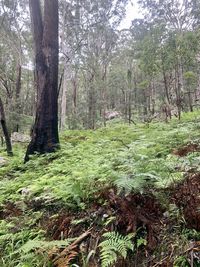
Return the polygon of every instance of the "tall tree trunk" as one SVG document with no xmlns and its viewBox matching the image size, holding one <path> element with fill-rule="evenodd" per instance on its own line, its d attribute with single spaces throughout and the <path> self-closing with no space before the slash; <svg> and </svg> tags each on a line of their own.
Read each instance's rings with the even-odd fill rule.
<svg viewBox="0 0 200 267">
<path fill-rule="evenodd" d="M 170 104 L 169 87 L 168 89 L 167 75 L 166 72 L 164 65 L 164 63 L 163 54 L 161 58 L 162 64 L 162 70 L 163 80 L 164 86 L 165 96 L 168 104 Z"/>
<path fill-rule="evenodd" d="M 188 103 L 190 112 L 193 112 L 193 100 L 192 93 L 193 93 L 190 89 L 190 87 L 188 93 L 187 91 L 188 97 Z"/>
<path fill-rule="evenodd" d="M 34 41 L 35 49 L 35 71 L 34 75 L 35 81 L 35 85 L 37 92 L 37 102 L 39 101 L 40 93 L 40 88 L 44 83 L 44 82 L 41 78 L 43 77 L 44 67 L 44 57 L 42 49 L 43 33 L 43 26 L 42 15 L 41 11 L 40 0 L 29 0 L 30 14 L 31 14 L 32 28 Z"/>
<path fill-rule="evenodd" d="M 132 89 L 131 91 L 132 87 L 131 89 L 132 85 L 132 71 L 129 69 L 127 73 L 127 77 L 128 91 L 128 120 L 129 124 L 131 124 L 132 116 L 132 111 L 131 107 L 132 101 L 132 91 L 131 93 Z"/>
<path fill-rule="evenodd" d="M 73 113 L 76 118 L 77 108 L 77 70 L 76 70 L 74 75 L 71 80 L 72 84 L 73 93 L 72 94 L 73 102 L 72 100 L 73 104 Z"/>
<path fill-rule="evenodd" d="M 60 126 L 61 130 L 64 130 L 66 125 L 66 111 L 67 95 L 66 97 L 67 93 L 67 80 L 66 67 L 64 70 L 63 79 L 62 88 L 61 105 L 61 113 Z"/>
<path fill-rule="evenodd" d="M 96 104 L 94 82 L 94 74 L 91 74 L 91 77 L 89 77 L 87 83 L 88 81 L 88 122 L 87 122 L 89 130 L 90 129 L 95 129 L 96 110 Z"/>
<path fill-rule="evenodd" d="M 101 95 L 102 101 L 102 105 L 103 115 L 102 113 L 103 117 L 103 122 L 105 128 L 106 125 L 106 114 L 107 104 L 106 106 L 107 102 L 106 104 L 107 94 L 107 86 L 106 82 L 107 78 L 107 67 L 105 64 L 102 77 L 102 82 L 103 86 L 102 91 L 102 97 Z"/>
<path fill-rule="evenodd" d="M 17 68 L 18 76 L 17 74 L 16 89 L 16 99 L 19 99 L 21 90 L 21 64 L 19 63 Z"/>
<path fill-rule="evenodd" d="M 128 94 L 127 90 L 122 90 L 123 94 L 123 107 L 124 119 L 126 123 L 128 120 L 128 102 L 127 104 L 128 100 Z"/>
<path fill-rule="evenodd" d="M 38 96 L 37 101 L 36 116 L 32 134 L 32 139 L 27 149 L 25 161 L 29 160 L 29 155 L 36 153 L 34 152 L 43 153 L 54 152 L 59 147 L 58 124 L 58 0 L 44 0 L 44 21 L 42 21 L 40 2 L 37 0 L 29 0 L 30 8 L 32 17 L 32 21 L 36 55 L 35 59 L 36 75 L 36 83 Z"/>
<path fill-rule="evenodd" d="M 90 84 L 89 93 L 88 91 L 89 95 L 89 97 L 88 101 L 89 99 L 88 108 L 88 128 L 90 129 L 94 129 L 95 127 L 95 114 L 96 116 L 95 107 L 95 101 L 94 97 L 95 99 L 94 92 L 94 85 L 92 84 Z"/>
<path fill-rule="evenodd" d="M 0 97 L 0 120 L 3 132 L 5 139 L 7 152 L 8 156 L 13 156 L 12 147 L 9 133 L 7 128 L 4 109 L 3 103 Z"/>
<path fill-rule="evenodd" d="M 20 101 L 21 85 L 21 72 L 22 66 L 21 68 L 21 63 L 19 63 L 17 69 L 18 75 L 17 73 L 16 89 L 16 95 L 15 99 L 16 103 L 16 110 L 19 116 L 20 112 Z M 20 119 L 18 115 L 18 119 L 15 127 L 15 131 L 18 132 L 19 130 L 19 123 Z"/>
<path fill-rule="evenodd" d="M 176 100 L 176 104 L 178 112 L 178 118 L 180 121 L 181 117 L 181 107 L 182 103 L 181 96 L 181 85 L 180 74 L 179 65 L 177 64 L 175 68 L 175 88 Z"/>
<path fill-rule="evenodd" d="M 154 115 L 155 113 L 155 81 L 153 77 L 152 83 L 151 98 L 151 114 Z"/>
</svg>

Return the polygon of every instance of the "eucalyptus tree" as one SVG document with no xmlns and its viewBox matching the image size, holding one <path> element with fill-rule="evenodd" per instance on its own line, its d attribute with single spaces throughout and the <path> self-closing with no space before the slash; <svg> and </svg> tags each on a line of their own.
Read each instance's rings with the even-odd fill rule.
<svg viewBox="0 0 200 267">
<path fill-rule="evenodd" d="M 107 75 L 109 71 L 109 65 L 113 56 L 118 37 L 118 32 L 117 28 L 124 14 L 127 0 L 107 1 L 87 1 L 89 0 L 81 1 L 76 0 L 72 1 L 62 2 L 63 8 L 61 11 L 63 19 L 61 20 L 65 22 L 64 32 L 62 29 L 63 51 L 62 61 L 69 71 L 67 75 L 67 94 L 67 116 L 72 119 L 67 121 L 72 128 L 76 126 L 75 120 L 81 120 L 85 127 L 94 128 L 96 123 L 97 118 L 101 119 L 105 124 L 105 112 L 107 108 Z M 66 79 L 63 79 L 63 85 L 66 80 Z"/>
<path fill-rule="evenodd" d="M 8 129 L 5 115 L 4 107 L 1 97 L 0 98 L 0 121 L 2 129 L 5 139 L 6 144 L 6 148 L 8 156 L 13 156 L 12 147 L 11 141 Z"/>
<path fill-rule="evenodd" d="M 198 36 L 193 28 L 195 17 L 193 11 L 192 12 L 193 1 L 189 0 L 183 1 L 175 0 L 171 1 L 141 0 L 139 2 L 143 9 L 145 19 L 133 21 L 133 33 L 138 43 L 139 51 L 139 59 L 141 63 L 141 67 L 144 72 L 153 78 L 157 85 L 157 93 L 159 96 L 159 87 L 161 76 L 162 78 L 162 90 L 160 94 L 161 99 L 164 105 L 172 105 L 177 107 L 177 114 L 180 120 L 181 112 L 188 103 L 186 100 L 187 88 L 184 88 L 187 84 L 184 79 L 184 72 L 193 71 L 197 68 L 196 60 L 198 52 L 198 46 L 197 44 Z M 163 100 L 162 93 L 163 92 L 165 96 Z"/>
<path fill-rule="evenodd" d="M 93 1 L 92 5 L 85 7 L 86 11 L 86 15 L 91 8 L 93 11 L 92 15 L 89 15 L 89 24 L 92 25 L 88 28 L 87 35 L 87 45 L 83 49 L 83 55 L 82 59 L 84 63 L 82 70 L 84 76 L 85 82 L 85 87 L 88 93 L 88 98 L 87 102 L 88 108 L 88 128 L 95 128 L 95 122 L 98 117 L 103 119 L 105 125 L 105 113 L 108 106 L 107 103 L 107 94 L 108 96 L 107 85 L 108 81 L 107 79 L 109 68 L 110 63 L 115 54 L 117 44 L 118 36 L 118 26 L 124 14 L 127 1 Z"/>
<path fill-rule="evenodd" d="M 0 81 L 2 88 L 5 91 L 1 95 L 5 101 L 6 105 L 5 109 L 9 120 L 12 131 L 18 131 L 23 111 L 22 109 L 23 95 L 22 91 L 24 90 L 25 84 L 23 74 L 30 57 L 29 48 L 29 32 L 30 34 L 27 11 L 28 11 L 27 1 L 23 0 L 17 1 L 7 1 L 5 0 L 0 2 L 0 30 L 1 36 L 0 45 Z"/>
<path fill-rule="evenodd" d="M 52 152 L 59 148 L 58 123 L 58 51 L 58 0 L 44 0 L 44 16 L 42 13 L 41 4 L 39 0 L 30 0 L 29 2 L 32 21 L 32 25 L 35 48 L 35 79 L 37 91 L 37 102 L 35 123 L 33 127 L 32 138 L 26 152 L 25 161 L 29 160 L 29 155 L 36 153 L 34 152 L 41 153 Z"/>
</svg>

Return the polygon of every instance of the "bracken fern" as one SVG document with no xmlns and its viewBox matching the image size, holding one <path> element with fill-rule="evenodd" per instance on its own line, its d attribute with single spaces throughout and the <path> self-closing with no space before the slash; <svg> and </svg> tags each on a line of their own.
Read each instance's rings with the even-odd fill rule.
<svg viewBox="0 0 200 267">
<path fill-rule="evenodd" d="M 108 232 L 103 235 L 104 239 L 105 237 L 107 239 L 103 241 L 99 244 L 100 250 L 100 256 L 102 265 L 100 266 L 104 267 L 108 267 L 110 266 L 117 261 L 118 256 L 122 256 L 124 259 L 128 256 L 127 255 L 128 250 L 132 250 L 132 252 L 134 248 L 132 243 L 131 240 L 134 235 L 133 234 L 129 234 L 125 236 L 120 235 L 118 232 Z"/>
</svg>

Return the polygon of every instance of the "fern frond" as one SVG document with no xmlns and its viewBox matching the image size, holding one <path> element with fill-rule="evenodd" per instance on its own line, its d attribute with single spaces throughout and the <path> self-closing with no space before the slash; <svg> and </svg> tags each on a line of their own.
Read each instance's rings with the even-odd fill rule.
<svg viewBox="0 0 200 267">
<path fill-rule="evenodd" d="M 48 250 L 54 247 L 65 247 L 69 245 L 73 240 L 71 239 L 68 239 L 64 240 L 49 241 L 31 240 L 24 244 L 20 249 L 21 250 L 25 253 L 27 253 L 33 250 L 42 248 L 44 250 Z"/>
<path fill-rule="evenodd" d="M 128 176 L 123 176 L 114 181 L 114 183 L 117 187 L 119 191 L 125 190 L 126 194 L 132 193 L 130 192 L 133 190 L 137 190 L 135 191 L 141 190 L 146 182 L 144 178 L 142 177 L 131 177 L 131 178 Z"/>
<path fill-rule="evenodd" d="M 130 234 L 126 236 L 123 236 L 121 235 L 117 232 L 108 232 L 103 235 L 106 239 L 99 244 L 100 249 L 101 247 L 100 256 L 102 264 L 102 267 L 108 267 L 112 264 L 117 261 L 117 259 L 118 255 L 122 256 L 125 259 L 127 256 L 128 249 L 133 251 L 134 248 L 132 243 L 131 240 L 134 235 L 135 234 Z"/>
</svg>

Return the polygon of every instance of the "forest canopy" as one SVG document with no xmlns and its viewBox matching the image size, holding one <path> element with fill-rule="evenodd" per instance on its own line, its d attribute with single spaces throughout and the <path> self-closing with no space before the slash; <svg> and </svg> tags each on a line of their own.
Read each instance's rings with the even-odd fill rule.
<svg viewBox="0 0 200 267">
<path fill-rule="evenodd" d="M 111 112 L 117 112 L 125 121 L 130 123 L 135 120 L 141 120 L 145 121 L 157 118 L 167 119 L 174 115 L 180 117 L 182 111 L 191 111 L 199 106 L 199 7 L 199 2 L 190 0 L 184 1 L 175 0 L 171 1 L 142 0 L 137 2 L 140 8 L 139 18 L 133 18 L 131 28 L 120 29 L 120 23 L 125 19 L 126 7 L 129 1 L 77 1 L 65 1 L 59 0 L 59 56 L 58 101 L 59 129 L 94 129 L 106 123 Z M 0 7 L 1 53 L 0 70 L 1 96 L 11 132 L 27 132 L 34 121 L 37 99 L 37 92 L 34 82 L 34 45 L 28 1 L 10 1 L 2 0 Z M 44 8 L 42 0 L 40 9 Z"/>
</svg>

